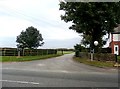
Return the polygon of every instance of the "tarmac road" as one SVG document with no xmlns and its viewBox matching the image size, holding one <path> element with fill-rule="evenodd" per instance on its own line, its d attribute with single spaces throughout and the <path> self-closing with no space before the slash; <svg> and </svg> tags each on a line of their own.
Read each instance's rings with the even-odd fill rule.
<svg viewBox="0 0 120 89">
<path fill-rule="evenodd" d="M 86 65 L 81 63 L 78 63 L 72 60 L 72 58 L 74 54 L 67 54 L 60 57 L 52 58 L 44 60 L 40 60 L 24 62 L 11 62 L 3 63 L 2 66 L 2 80 L 1 79 L 0 81 L 2 81 L 2 85 L 4 87 L 118 87 L 118 70 L 116 69 L 103 68 L 99 68 L 91 66 Z"/>
</svg>

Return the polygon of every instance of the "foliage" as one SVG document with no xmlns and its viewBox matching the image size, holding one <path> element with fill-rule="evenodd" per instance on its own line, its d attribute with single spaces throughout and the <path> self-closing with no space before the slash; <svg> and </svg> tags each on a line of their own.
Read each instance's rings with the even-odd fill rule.
<svg viewBox="0 0 120 89">
<path fill-rule="evenodd" d="M 114 61 L 115 63 L 115 55 L 110 53 L 102 53 L 98 54 L 100 53 L 95 53 L 94 56 L 94 60 L 101 61 Z"/>
<path fill-rule="evenodd" d="M 17 37 L 16 42 L 20 44 L 16 45 L 19 47 L 17 48 L 28 48 L 33 49 L 31 48 L 36 48 L 43 45 L 43 40 L 42 36 L 37 29 L 31 26 L 32 27 L 29 27 L 25 30 L 27 31 L 22 31 L 20 35 L 18 36 Z"/>
<path fill-rule="evenodd" d="M 115 59 L 115 55 L 110 53 L 94 53 L 94 61 L 101 61 L 106 62 L 107 61 L 111 61 L 115 62 L 116 60 Z M 91 57 L 90 53 L 83 52 L 79 52 L 79 56 L 76 57 L 78 57 L 88 59 L 90 60 L 90 55 Z"/>
<path fill-rule="evenodd" d="M 87 52 L 87 49 L 79 44 L 77 44 L 74 46 L 75 52 L 75 56 L 78 57 L 79 57 L 79 53 L 82 52 Z"/>
<path fill-rule="evenodd" d="M 85 45 L 89 44 L 92 49 L 94 46 L 94 41 L 98 41 L 99 43 L 99 45 L 97 46 L 101 47 L 105 44 L 106 44 L 107 39 L 103 39 L 103 36 L 110 33 L 111 32 L 113 32 L 114 27 L 116 27 L 120 22 L 120 2 L 111 2 L 113 3 L 107 2 L 85 2 L 87 3 L 80 2 L 82 3 L 74 2 L 60 2 L 60 8 L 58 9 L 65 11 L 65 14 L 63 15 L 61 15 L 61 19 L 65 21 L 66 22 L 71 22 L 73 23 L 72 26 L 71 26 L 68 28 L 77 31 L 75 32 L 82 33 L 83 35 L 83 39 L 82 41 L 84 45 Z"/>
<path fill-rule="evenodd" d="M 80 52 L 86 52 L 87 50 L 85 47 L 79 44 L 77 44 L 74 46 L 75 50 L 78 50 Z"/>
</svg>

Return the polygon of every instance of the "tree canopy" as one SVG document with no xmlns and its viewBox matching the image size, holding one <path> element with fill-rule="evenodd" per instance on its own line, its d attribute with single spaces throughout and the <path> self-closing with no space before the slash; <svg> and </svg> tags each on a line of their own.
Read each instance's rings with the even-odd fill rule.
<svg viewBox="0 0 120 89">
<path fill-rule="evenodd" d="M 28 48 L 33 49 L 31 48 L 36 48 L 43 45 L 44 41 L 43 43 L 43 39 L 42 36 L 37 29 L 31 26 L 32 27 L 29 27 L 25 30 L 27 31 L 23 31 L 20 33 L 21 34 L 17 36 L 16 42 L 20 44 L 16 45 L 19 46 L 21 48 Z"/>
<path fill-rule="evenodd" d="M 90 47 L 93 48 L 94 46 L 94 41 L 98 41 L 99 43 L 99 47 L 101 47 L 105 44 L 106 44 L 107 39 L 103 39 L 103 36 L 110 33 L 111 32 L 113 32 L 113 30 L 119 23 L 120 25 L 120 2 L 85 2 L 87 3 L 81 2 L 60 2 L 60 7 L 59 9 L 64 11 L 66 13 L 63 15 L 61 15 L 61 19 L 65 21 L 66 22 L 72 22 L 72 26 L 71 26 L 68 28 L 77 31 L 75 32 L 82 33 L 83 35 L 83 41 L 82 39 L 83 44 L 90 44 Z"/>
</svg>

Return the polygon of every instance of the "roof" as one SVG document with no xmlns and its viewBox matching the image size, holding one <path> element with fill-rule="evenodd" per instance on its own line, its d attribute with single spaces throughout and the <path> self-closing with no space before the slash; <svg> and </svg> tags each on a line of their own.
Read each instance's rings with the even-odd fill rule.
<svg viewBox="0 0 120 89">
<path fill-rule="evenodd" d="M 112 32 L 113 34 L 120 33 L 120 24 L 118 24 L 118 27 L 114 28 L 114 32 Z"/>
<path fill-rule="evenodd" d="M 114 33 L 120 33 L 120 25 L 119 23 L 118 27 L 114 28 Z"/>
</svg>

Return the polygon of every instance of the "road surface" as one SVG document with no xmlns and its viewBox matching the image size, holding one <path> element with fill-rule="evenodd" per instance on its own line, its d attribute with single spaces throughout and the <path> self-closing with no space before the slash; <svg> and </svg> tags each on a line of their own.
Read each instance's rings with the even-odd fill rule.
<svg viewBox="0 0 120 89">
<path fill-rule="evenodd" d="M 24 62 L 10 62 L 2 63 L 2 79 L 0 80 L 2 83 L 2 87 L 118 87 L 118 73 L 117 69 L 101 68 L 90 66 L 80 63 L 75 62 L 72 58 L 74 54 L 67 54 L 59 57 L 53 58 L 52 58 L 44 60 L 40 60 Z"/>
</svg>

